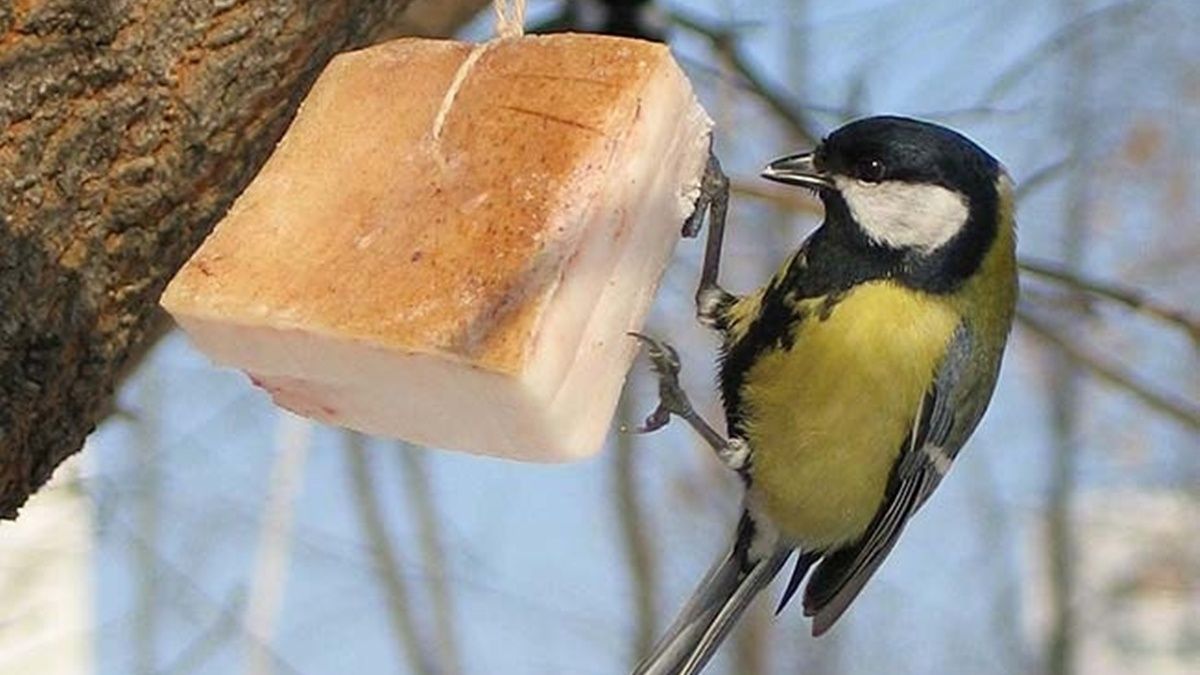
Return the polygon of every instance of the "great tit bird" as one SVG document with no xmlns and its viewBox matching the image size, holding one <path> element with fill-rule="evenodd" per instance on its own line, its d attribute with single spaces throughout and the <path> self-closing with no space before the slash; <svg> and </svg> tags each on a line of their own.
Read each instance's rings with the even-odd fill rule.
<svg viewBox="0 0 1200 675">
<path fill-rule="evenodd" d="M 710 228 L 697 303 L 698 319 L 722 336 L 719 376 L 728 436 L 722 436 L 696 413 L 678 383 L 679 357 L 671 346 L 641 335 L 659 379 L 660 404 L 641 430 L 654 430 L 676 415 L 694 427 L 745 484 L 743 510 L 732 544 L 708 573 L 673 625 L 634 672 L 640 675 L 686 675 L 700 672 L 753 597 L 796 555 L 796 564 L 778 607 L 781 611 L 806 579 L 802 607 L 816 637 L 830 629 L 886 558 L 910 518 L 928 499 L 979 422 L 991 398 L 1014 313 L 1017 290 L 1012 184 L 1001 164 L 973 141 L 950 129 L 914 119 L 884 116 L 856 120 L 834 131 L 813 151 L 770 162 L 762 177 L 815 191 L 824 205 L 825 220 L 762 288 L 742 297 L 728 293 L 716 283 L 728 189 L 715 157 L 711 158 L 698 213 L 685 226 L 685 235 L 694 236 L 706 210 Z"/>
</svg>

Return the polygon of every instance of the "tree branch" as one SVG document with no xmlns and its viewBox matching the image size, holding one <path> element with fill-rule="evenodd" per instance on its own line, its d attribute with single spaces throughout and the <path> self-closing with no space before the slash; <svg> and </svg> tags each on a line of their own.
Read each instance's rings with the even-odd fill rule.
<svg viewBox="0 0 1200 675">
<path fill-rule="evenodd" d="M 1200 318 L 1180 309 L 1165 305 L 1147 297 L 1142 291 L 1109 282 L 1086 278 L 1073 273 L 1059 265 L 1048 262 L 1023 258 L 1020 263 L 1021 270 L 1058 283 L 1074 291 L 1087 293 L 1126 306 L 1132 310 L 1174 325 L 1185 331 L 1196 345 L 1200 348 Z"/>
<path fill-rule="evenodd" d="M 1018 321 L 1045 342 L 1060 352 L 1069 360 L 1107 383 L 1131 394 L 1144 405 L 1193 429 L 1200 430 L 1200 409 L 1195 404 L 1156 390 L 1142 382 L 1066 335 L 1049 321 L 1024 308 L 1020 308 L 1017 315 Z"/>
<path fill-rule="evenodd" d="M 399 443 L 396 448 L 403 467 L 404 490 L 418 526 L 422 564 L 428 575 L 429 596 L 432 604 L 435 633 L 434 645 L 440 672 L 452 674 L 461 672 L 457 635 L 450 589 L 447 581 L 448 569 L 440 535 L 440 521 L 429 481 L 425 450 L 407 443 Z"/>
<path fill-rule="evenodd" d="M 346 430 L 343 435 L 349 472 L 350 488 L 373 562 L 373 570 L 388 602 L 389 616 L 397 644 L 402 653 L 407 667 L 405 672 L 426 675 L 436 672 L 426 655 L 406 587 L 400 573 L 400 564 L 392 544 L 377 497 L 372 479 L 371 459 L 362 434 Z"/>
<path fill-rule="evenodd" d="M 615 503 L 633 588 L 634 608 L 634 649 L 639 658 L 651 651 L 656 634 L 655 622 L 658 588 L 652 547 L 646 530 L 647 520 L 637 488 L 634 466 L 635 457 L 632 432 L 622 431 L 616 435 L 616 450 L 613 467 L 614 486 L 616 494 Z M 637 422 L 628 396 L 622 396 L 618 410 L 619 429 L 635 427 Z"/>
</svg>

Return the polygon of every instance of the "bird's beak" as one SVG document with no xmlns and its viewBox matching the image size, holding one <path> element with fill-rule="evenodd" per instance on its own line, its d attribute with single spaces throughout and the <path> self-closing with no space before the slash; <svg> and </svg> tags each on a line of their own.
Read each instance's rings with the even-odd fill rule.
<svg viewBox="0 0 1200 675">
<path fill-rule="evenodd" d="M 806 187 L 814 189 L 834 189 L 835 185 L 829 175 L 817 169 L 814 162 L 814 152 L 808 152 L 778 159 L 767 165 L 761 174 L 763 178 L 781 183 Z"/>
</svg>

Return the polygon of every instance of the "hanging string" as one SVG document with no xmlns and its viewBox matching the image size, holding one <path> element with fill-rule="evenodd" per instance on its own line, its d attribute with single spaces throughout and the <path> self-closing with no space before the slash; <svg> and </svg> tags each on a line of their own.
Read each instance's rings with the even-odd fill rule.
<svg viewBox="0 0 1200 675">
<path fill-rule="evenodd" d="M 493 0 L 493 7 L 496 18 L 496 32 L 499 38 L 503 39 L 521 37 L 524 33 L 524 27 L 526 4 L 525 0 Z"/>
<path fill-rule="evenodd" d="M 472 69 L 484 54 L 496 42 L 486 41 L 475 45 L 468 56 L 460 66 L 445 94 L 434 119 L 431 135 L 435 143 L 439 142 L 454 101 Z M 525 0 L 493 0 L 493 7 L 496 17 L 496 31 L 498 40 L 523 37 L 526 5 Z M 440 163 L 444 164 L 438 143 L 435 155 Z"/>
</svg>

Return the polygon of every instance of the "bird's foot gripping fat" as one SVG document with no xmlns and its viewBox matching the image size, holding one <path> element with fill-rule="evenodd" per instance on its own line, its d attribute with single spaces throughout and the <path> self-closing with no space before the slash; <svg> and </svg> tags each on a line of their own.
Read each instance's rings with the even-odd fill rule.
<svg viewBox="0 0 1200 675">
<path fill-rule="evenodd" d="M 707 215 L 709 230 L 696 298 L 697 317 L 701 324 L 714 329 L 719 328 L 719 321 L 722 310 L 735 298 L 719 286 L 717 282 L 729 197 L 730 183 L 711 148 L 694 211 L 684 224 L 682 235 L 688 238 L 695 238 Z"/>
<path fill-rule="evenodd" d="M 748 447 L 738 439 L 727 439 L 722 436 L 695 411 L 688 396 L 680 384 L 678 377 L 681 365 L 677 350 L 669 344 L 639 333 L 629 334 L 644 343 L 651 366 L 659 381 L 659 405 L 635 431 L 639 433 L 647 433 L 660 429 L 668 423 L 672 414 L 687 422 L 712 448 L 723 463 L 731 469 L 739 472 L 745 469 L 748 458 Z"/>
</svg>

